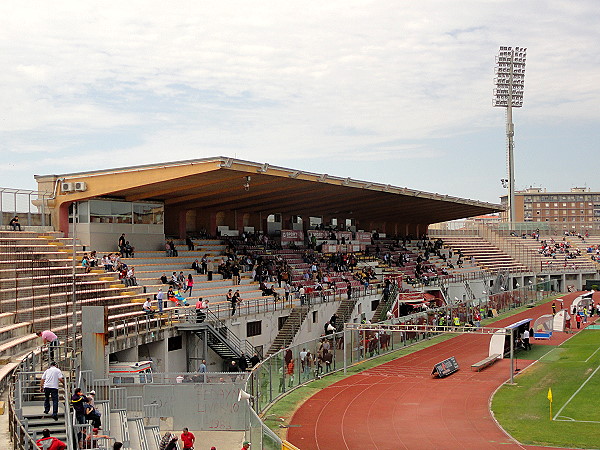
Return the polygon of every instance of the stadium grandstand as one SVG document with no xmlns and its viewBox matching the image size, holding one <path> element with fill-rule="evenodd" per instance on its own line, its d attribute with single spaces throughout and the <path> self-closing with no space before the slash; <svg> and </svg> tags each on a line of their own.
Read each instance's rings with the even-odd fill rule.
<svg viewBox="0 0 600 450">
<path fill-rule="evenodd" d="M 237 448 L 248 439 L 254 448 L 296 448 L 263 425 L 263 414 L 271 404 L 294 388 L 363 360 L 425 338 L 423 333 L 380 335 L 348 332 L 344 324 L 379 323 L 443 324 L 448 316 L 462 326 L 475 326 L 477 311 L 500 311 L 531 303 L 541 292 L 579 290 L 598 278 L 597 241 L 535 229 L 517 233 L 502 223 L 474 223 L 450 230 L 429 225 L 502 211 L 500 205 L 388 185 L 222 157 L 55 175 L 35 175 L 38 191 L 1 188 L 2 229 L 0 233 L 0 381 L 8 413 L 0 417 L 8 426 L 14 449 L 34 449 L 45 428 L 73 449 L 94 438 L 101 419 L 98 448 L 111 448 L 114 441 L 124 442 L 124 449 L 157 450 L 165 433 L 189 428 L 206 443 L 221 448 Z M 65 376 L 65 385 L 60 387 L 58 412 L 50 416 L 40 385 L 41 376 L 53 360 Z M 71 402 L 76 387 L 93 400 L 97 413 L 82 414 Z"/>
</svg>

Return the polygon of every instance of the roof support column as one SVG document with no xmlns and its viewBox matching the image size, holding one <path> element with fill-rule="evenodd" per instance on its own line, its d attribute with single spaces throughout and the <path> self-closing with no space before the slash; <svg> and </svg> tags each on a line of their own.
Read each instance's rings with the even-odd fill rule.
<svg viewBox="0 0 600 450">
<path fill-rule="evenodd" d="M 70 203 L 66 202 L 60 204 L 58 218 L 59 226 L 59 230 L 63 232 L 64 237 L 69 237 L 69 211 Z"/>
<path fill-rule="evenodd" d="M 187 235 L 187 210 L 181 208 L 178 212 L 178 230 L 179 238 L 181 239 L 185 239 Z"/>
<path fill-rule="evenodd" d="M 244 213 L 236 210 L 235 212 L 234 210 L 235 216 L 235 228 L 239 231 L 239 235 L 241 236 L 244 230 Z"/>
</svg>

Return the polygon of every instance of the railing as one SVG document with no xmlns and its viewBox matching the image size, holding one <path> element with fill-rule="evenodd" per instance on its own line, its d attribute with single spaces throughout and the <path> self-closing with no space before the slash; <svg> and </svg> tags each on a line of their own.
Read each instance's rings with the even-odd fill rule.
<svg viewBox="0 0 600 450">
<path fill-rule="evenodd" d="M 13 449 L 23 450 L 38 449 L 35 444 L 36 436 L 31 436 L 26 423 L 23 423 L 23 406 L 27 403 L 34 401 L 34 397 L 39 393 L 39 380 L 43 372 L 43 365 L 51 360 L 56 362 L 63 372 L 71 372 L 75 363 L 71 347 L 59 346 L 52 348 L 52 359 L 50 359 L 50 349 L 44 348 L 40 351 L 31 352 L 23 358 L 21 362 L 14 372 L 9 392 L 9 430 L 13 443 Z M 75 450 L 76 446 L 73 441 L 73 437 L 68 400 L 68 392 L 72 391 L 75 382 L 74 377 L 64 377 L 71 381 L 65 384 L 64 396 L 59 402 L 63 404 L 67 434 L 67 450 Z"/>
<path fill-rule="evenodd" d="M 113 339 L 150 332 L 173 326 L 180 323 L 197 323 L 198 318 L 194 307 L 172 307 L 164 310 L 162 314 L 148 315 L 141 311 L 137 315 L 119 319 L 114 319 L 109 322 L 109 338 Z M 301 300 L 291 294 L 287 302 L 283 299 L 276 303 L 271 296 L 244 301 L 237 307 L 236 315 L 246 315 L 272 312 L 301 305 Z M 210 306 L 208 310 L 204 310 L 206 316 L 205 321 L 211 323 L 217 323 L 221 326 L 226 326 L 224 319 L 231 318 L 231 307 L 225 301 Z M 346 294 L 332 290 L 314 291 L 307 295 L 309 299 L 309 304 L 313 305 L 346 299 Z M 352 296 L 376 295 L 382 291 L 381 284 L 373 284 L 366 286 L 353 287 Z M 242 349 L 248 351 L 255 348 L 248 343 L 250 347 L 240 344 Z"/>
<path fill-rule="evenodd" d="M 35 441 L 25 428 L 22 423 L 16 410 L 15 406 L 12 401 L 8 401 L 8 409 L 9 433 L 11 437 L 13 450 L 37 450 L 38 448 Z M 9 399 L 15 398 L 15 384 L 11 382 L 9 389 Z"/>
<path fill-rule="evenodd" d="M 0 218 L 3 226 L 9 222 L 15 216 L 19 216 L 19 221 L 22 227 L 42 227 L 47 229 L 51 229 L 51 216 L 46 208 L 46 204 L 52 193 L 22 189 L 4 188 L 0 188 Z"/>
<path fill-rule="evenodd" d="M 241 355 L 244 354 L 250 357 L 258 350 L 246 340 L 241 339 L 226 326 L 228 325 L 209 309 L 205 309 L 204 312 L 206 316 L 205 320 L 210 323 L 214 324 L 218 324 L 215 329 L 214 332 L 218 333 L 224 340 L 228 341 L 233 348 L 238 350 Z M 197 315 L 194 320 L 197 322 Z M 262 357 L 262 354 L 258 356 Z M 189 317 L 189 313 L 187 318 Z"/>
</svg>

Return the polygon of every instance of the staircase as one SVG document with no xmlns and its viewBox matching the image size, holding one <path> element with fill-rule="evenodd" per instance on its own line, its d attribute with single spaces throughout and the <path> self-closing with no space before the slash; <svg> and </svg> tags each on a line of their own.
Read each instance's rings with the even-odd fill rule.
<svg viewBox="0 0 600 450">
<path fill-rule="evenodd" d="M 216 315 L 208 310 L 206 310 L 206 317 L 204 322 L 196 324 L 197 326 L 192 329 L 187 325 L 183 329 L 191 331 L 195 334 L 202 340 L 204 340 L 205 333 L 208 347 L 220 356 L 224 362 L 228 360 L 237 359 L 244 356 L 249 364 L 249 359 L 257 350 L 246 340 L 242 340 L 229 329 L 224 321 L 220 320 Z"/>
<path fill-rule="evenodd" d="M 341 331 L 343 328 L 343 324 L 349 321 L 354 310 L 359 297 L 353 297 L 351 298 L 342 300 L 336 312 L 338 318 L 337 325 L 338 329 L 335 331 Z"/>
<path fill-rule="evenodd" d="M 16 416 L 20 418 L 24 429 L 34 441 L 42 437 L 42 430 L 49 429 L 52 436 L 56 437 L 66 443 L 70 443 L 71 437 L 68 432 L 67 421 L 72 417 L 65 409 L 65 404 L 69 403 L 68 395 L 63 386 L 59 386 L 58 420 L 54 420 L 52 416 L 52 401 L 50 401 L 50 414 L 44 414 L 44 394 L 39 389 L 42 372 L 48 364 L 42 364 L 41 355 L 32 352 L 24 358 L 16 371 L 13 395 L 14 401 L 14 409 Z M 71 354 L 59 356 L 57 351 L 57 362 L 65 378 L 66 386 L 70 386 L 69 380 L 73 380 L 73 369 L 68 360 Z"/>
<path fill-rule="evenodd" d="M 293 340 L 307 316 L 310 309 L 310 306 L 294 306 L 283 327 L 279 331 L 279 332 L 268 351 L 266 356 L 269 356 L 282 349 L 286 348 Z"/>
<path fill-rule="evenodd" d="M 395 302 L 398 292 L 398 287 L 396 283 L 390 284 L 389 292 L 387 298 L 387 302 L 384 298 L 384 294 L 383 294 L 373 315 L 372 321 L 373 323 L 381 321 L 386 319 L 386 315 L 389 310 Z M 344 320 L 341 325 L 342 327 L 346 320 Z M 339 311 L 337 315 L 340 315 Z M 342 331 L 339 328 L 338 331 Z"/>
<path fill-rule="evenodd" d="M 490 290 L 493 295 L 498 293 L 507 291 L 509 288 L 509 280 L 510 282 L 509 274 L 507 270 L 499 270 L 494 283 Z"/>
</svg>

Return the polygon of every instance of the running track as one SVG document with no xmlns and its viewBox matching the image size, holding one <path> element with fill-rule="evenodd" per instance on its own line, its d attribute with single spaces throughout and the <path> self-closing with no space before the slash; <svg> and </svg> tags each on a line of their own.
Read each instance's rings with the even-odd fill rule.
<svg viewBox="0 0 600 450">
<path fill-rule="evenodd" d="M 522 446 L 505 433 L 492 418 L 488 404 L 494 391 L 510 377 L 510 359 L 504 359 L 480 372 L 471 371 L 472 364 L 488 356 L 489 335 L 461 335 L 454 338 L 344 379 L 320 391 L 303 404 L 292 417 L 287 439 L 302 450 L 467 449 L 535 449 L 544 447 Z M 430 374 L 434 364 L 451 356 L 455 356 L 461 368 L 458 372 L 443 379 L 433 379 Z M 551 313 L 551 302 L 494 323 L 493 327 L 502 327 L 526 318 L 535 319 L 541 315 Z M 558 345 L 569 337 L 564 333 L 555 333 L 549 341 L 532 341 L 533 345 Z M 565 296 L 564 306 L 568 307 L 579 292 Z M 520 369 L 534 361 L 518 360 Z"/>
</svg>

